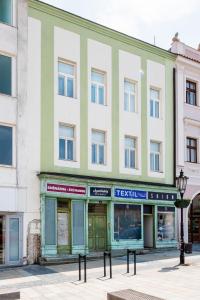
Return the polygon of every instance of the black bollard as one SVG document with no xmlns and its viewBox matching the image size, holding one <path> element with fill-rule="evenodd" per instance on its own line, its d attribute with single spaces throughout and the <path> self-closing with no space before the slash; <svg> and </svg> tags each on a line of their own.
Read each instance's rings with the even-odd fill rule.
<svg viewBox="0 0 200 300">
<path fill-rule="evenodd" d="M 136 275 L 136 250 L 133 250 L 127 249 L 127 273 L 131 272 L 130 271 L 129 267 L 130 261 L 130 254 L 134 255 L 134 275 Z"/>
<path fill-rule="evenodd" d="M 80 253 L 78 258 L 79 266 L 79 282 L 81 279 L 81 261 L 83 258 L 84 266 L 84 282 L 87 282 L 86 267 L 86 255 L 82 255 Z"/>
</svg>

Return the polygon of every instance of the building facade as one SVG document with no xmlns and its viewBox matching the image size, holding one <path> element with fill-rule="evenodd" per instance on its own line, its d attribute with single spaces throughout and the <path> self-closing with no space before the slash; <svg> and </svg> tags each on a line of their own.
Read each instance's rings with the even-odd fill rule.
<svg viewBox="0 0 200 300">
<path fill-rule="evenodd" d="M 184 226 L 185 236 L 185 240 L 194 243 L 200 243 L 200 95 L 200 48 L 196 49 L 190 47 L 182 42 L 176 36 L 173 40 L 171 51 L 177 55 L 176 64 L 176 105 L 177 131 L 176 129 L 177 137 L 177 175 L 182 168 L 185 174 L 189 179 L 186 192 L 184 197 L 191 199 L 191 205 L 186 209 L 184 218 L 185 222 Z"/>
<path fill-rule="evenodd" d="M 27 30 L 28 12 L 27 1 L 23 0 L 1 0 L 0 3 L 0 264 L 21 264 L 31 258 L 31 250 L 28 258 L 28 246 L 33 249 L 33 244 L 30 244 L 32 238 L 30 235 L 31 230 L 34 230 L 34 221 L 32 226 L 31 221 L 39 218 L 39 201 L 37 201 L 39 190 L 35 189 L 34 184 L 38 180 L 32 168 L 33 162 L 29 160 L 33 152 L 30 145 L 32 120 L 31 117 L 31 108 L 27 100 Z M 34 191 L 37 195 L 37 200 L 34 196 Z"/>
<path fill-rule="evenodd" d="M 35 149 L 41 149 L 36 155 L 40 165 L 40 192 L 41 214 L 41 256 L 46 257 L 115 249 L 154 247 L 176 247 L 176 214 L 174 204 L 177 195 L 175 186 L 174 135 L 173 70 L 176 55 L 115 31 L 35 0 L 30 0 L 29 5 L 29 30 L 28 53 L 29 67 L 28 72 L 31 79 L 28 86 L 29 101 L 34 103 L 32 114 L 37 121 L 37 127 L 33 128 Z"/>
</svg>

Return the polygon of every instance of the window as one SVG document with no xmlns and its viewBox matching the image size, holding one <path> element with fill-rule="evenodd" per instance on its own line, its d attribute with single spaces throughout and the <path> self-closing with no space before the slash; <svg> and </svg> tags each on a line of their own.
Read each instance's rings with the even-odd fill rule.
<svg viewBox="0 0 200 300">
<path fill-rule="evenodd" d="M 100 131 L 92 130 L 92 164 L 105 164 L 105 133 Z"/>
<path fill-rule="evenodd" d="M 158 230 L 157 234 L 157 238 L 159 241 L 168 240 L 175 240 L 175 208 L 173 207 L 166 207 L 158 206 L 158 221 L 157 226 L 158 226 L 157 230 Z"/>
<path fill-rule="evenodd" d="M 11 85 L 12 79 L 11 81 L 12 66 L 11 68 L 12 61 L 11 57 L 6 56 L 2 55 L 0 55 L 0 93 L 4 94 L 11 95 Z M 1 0 L 0 1 L 1 3 Z"/>
<path fill-rule="evenodd" d="M 85 237 L 84 232 L 85 234 L 85 230 L 84 223 L 85 225 L 84 210 L 84 202 L 82 201 L 74 201 L 72 202 L 73 220 L 73 224 L 72 222 L 73 230 L 73 245 L 80 246 L 80 245 L 84 245 L 85 241 Z"/>
<path fill-rule="evenodd" d="M 196 83 L 194 82 L 192 82 L 188 80 L 186 82 L 186 103 L 196 106 L 197 105 L 196 100 Z"/>
<path fill-rule="evenodd" d="M 114 240 L 137 239 L 137 240 L 141 239 L 141 207 L 140 205 L 124 204 L 114 204 Z"/>
<path fill-rule="evenodd" d="M 159 118 L 160 114 L 160 94 L 159 90 L 153 89 L 151 87 L 150 92 L 150 116 L 155 118 Z"/>
<path fill-rule="evenodd" d="M 59 61 L 58 64 L 58 74 L 59 72 L 58 79 L 58 91 L 59 95 L 66 96 L 71 98 L 75 98 L 75 64 L 71 63 L 66 63 Z"/>
<path fill-rule="evenodd" d="M 135 112 L 136 110 L 136 87 L 135 83 L 132 82 L 126 79 L 124 79 L 124 110 L 130 112 Z"/>
<path fill-rule="evenodd" d="M 105 73 L 94 70 L 92 70 L 91 75 L 91 102 L 99 104 L 104 105 L 106 104 L 105 93 Z"/>
<path fill-rule="evenodd" d="M 134 138 L 129 137 L 125 137 L 125 154 L 124 152 L 125 158 L 125 168 L 130 168 L 135 169 L 136 167 L 136 139 Z"/>
<path fill-rule="evenodd" d="M 150 170 L 154 172 L 159 172 L 160 170 L 160 143 L 156 142 L 150 142 Z"/>
<path fill-rule="evenodd" d="M 5 126 L 1 126 L 0 124 L 0 165 L 7 165 L 11 166 L 12 164 L 12 147 L 13 149 L 12 142 L 12 135 L 13 135 L 12 131 L 12 127 Z"/>
<path fill-rule="evenodd" d="M 12 23 L 12 7 L 13 3 L 12 2 L 14 1 L 10 0 L 0 0 L 0 22 L 1 22 L 11 25 Z"/>
<path fill-rule="evenodd" d="M 74 127 L 70 126 L 60 125 L 59 128 L 59 159 L 62 160 L 67 160 L 71 161 L 75 160 L 74 154 L 75 142 L 74 131 Z"/>
<path fill-rule="evenodd" d="M 197 163 L 197 141 L 196 139 L 187 137 L 187 160 L 188 162 Z"/>
</svg>

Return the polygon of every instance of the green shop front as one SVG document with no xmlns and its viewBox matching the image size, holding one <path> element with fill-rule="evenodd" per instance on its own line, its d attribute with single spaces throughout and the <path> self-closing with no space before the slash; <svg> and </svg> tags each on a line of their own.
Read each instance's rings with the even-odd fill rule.
<svg viewBox="0 0 200 300">
<path fill-rule="evenodd" d="M 138 249 L 149 248 L 176 247 L 177 243 L 176 234 L 176 213 L 174 202 L 177 196 L 175 187 L 130 184 L 93 179 L 73 178 L 67 178 L 56 176 L 40 176 L 41 184 L 41 251 L 43 257 L 70 255 L 72 254 L 98 252 L 106 250 L 112 250 L 132 248 Z"/>
</svg>

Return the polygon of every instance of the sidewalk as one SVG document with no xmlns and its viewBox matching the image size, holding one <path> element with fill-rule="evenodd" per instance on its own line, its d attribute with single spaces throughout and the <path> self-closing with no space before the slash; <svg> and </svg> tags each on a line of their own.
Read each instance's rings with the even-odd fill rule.
<svg viewBox="0 0 200 300">
<path fill-rule="evenodd" d="M 178 266 L 179 258 L 179 251 L 169 251 L 162 253 L 157 253 L 141 255 L 137 257 L 137 276 L 130 276 L 133 272 L 133 265 L 130 265 L 130 274 L 126 275 L 126 257 L 122 257 L 113 259 L 113 279 L 103 278 L 103 261 L 101 260 L 88 262 L 87 279 L 87 283 L 78 282 L 78 264 L 59 265 L 46 267 L 42 266 L 26 266 L 22 268 L 0 270 L 0 293 L 4 293 L 14 291 L 21 291 L 21 299 L 36 299 L 40 300 L 51 299 L 55 300 L 59 299 L 74 300 L 106 300 L 107 292 L 110 292 L 125 289 L 132 289 L 168 300 L 185 300 L 187 299 L 200 300 L 200 286 L 199 282 L 200 272 L 200 253 L 196 252 L 192 255 L 186 257 L 186 262 L 190 266 Z"/>
</svg>

